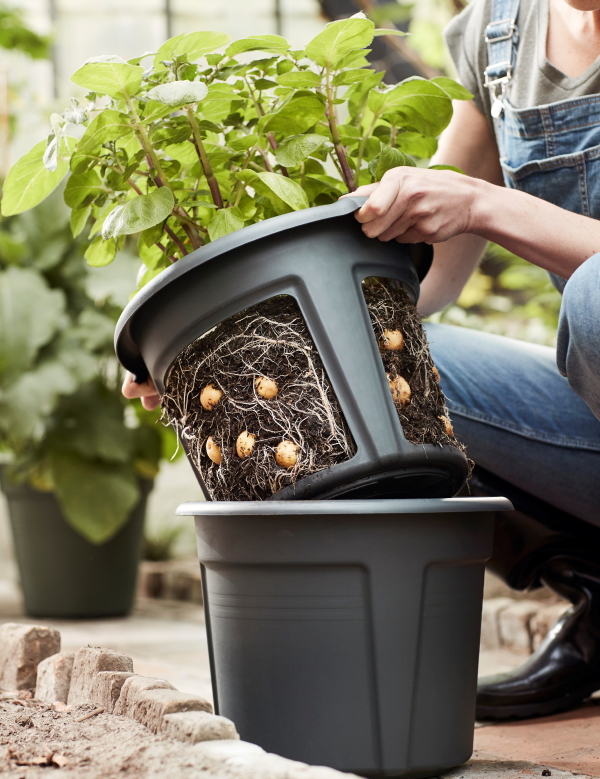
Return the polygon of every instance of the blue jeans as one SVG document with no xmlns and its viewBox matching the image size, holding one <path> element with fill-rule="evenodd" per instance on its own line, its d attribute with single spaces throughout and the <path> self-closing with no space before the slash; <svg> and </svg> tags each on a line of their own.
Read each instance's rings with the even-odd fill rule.
<svg viewBox="0 0 600 779">
<path fill-rule="evenodd" d="M 600 253 L 585 261 L 571 277 L 564 288 L 559 324 L 557 352 L 550 348 L 455 326 L 426 324 L 434 361 L 438 368 L 456 434 L 467 446 L 470 457 L 478 464 L 512 484 L 585 521 L 600 526 Z"/>
</svg>

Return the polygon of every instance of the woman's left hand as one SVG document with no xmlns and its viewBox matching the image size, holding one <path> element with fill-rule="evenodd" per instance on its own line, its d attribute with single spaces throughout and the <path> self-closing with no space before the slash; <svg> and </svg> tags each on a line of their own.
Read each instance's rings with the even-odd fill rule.
<svg viewBox="0 0 600 779">
<path fill-rule="evenodd" d="M 355 213 L 356 219 L 363 224 L 363 231 L 368 237 L 386 241 L 394 239 L 402 243 L 440 243 L 460 234 L 476 232 L 475 216 L 478 197 L 484 197 L 483 187 L 488 186 L 485 182 L 451 171 L 437 171 L 403 166 L 388 170 L 379 183 L 359 187 L 355 192 L 343 196 L 369 196 L 369 200 Z"/>
</svg>

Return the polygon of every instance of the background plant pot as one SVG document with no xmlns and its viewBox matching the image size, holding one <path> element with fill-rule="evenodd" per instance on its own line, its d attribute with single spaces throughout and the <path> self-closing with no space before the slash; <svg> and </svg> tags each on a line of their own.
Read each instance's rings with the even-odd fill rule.
<svg viewBox="0 0 600 779">
<path fill-rule="evenodd" d="M 448 497 L 456 494 L 466 479 L 468 468 L 465 455 L 458 448 L 411 444 L 404 437 L 388 384 L 360 284 L 367 276 L 398 279 L 413 302 L 418 299 L 419 281 L 428 270 L 432 256 L 431 246 L 384 243 L 366 238 L 353 214 L 365 198 L 347 198 L 334 204 L 276 217 L 240 230 L 195 251 L 159 275 L 132 300 L 118 322 L 115 339 L 116 352 L 122 364 L 142 381 L 149 373 L 161 392 L 172 363 L 186 346 L 230 316 L 275 295 L 286 294 L 296 298 L 357 446 L 356 455 L 350 460 L 304 478 L 274 494 L 274 500 L 350 497 Z"/>
<path fill-rule="evenodd" d="M 123 616 L 129 612 L 133 604 L 139 559 L 141 553 L 147 499 L 154 482 L 147 480 L 141 481 L 142 496 L 126 524 L 111 540 L 101 545 L 93 545 L 71 528 L 63 516 L 61 508 L 53 493 L 37 491 L 26 485 L 10 483 L 3 468 L 0 472 L 2 488 L 7 500 L 16 556 L 27 615 L 35 617 L 73 618 L 89 618 Z"/>
<path fill-rule="evenodd" d="M 214 697 L 217 711 L 234 720 L 242 738 L 289 758 L 348 771 L 389 776 L 430 776 L 468 760 L 472 751 L 484 567 L 491 553 L 494 512 L 513 508 L 505 498 L 405 500 L 185 503 L 176 513 L 195 516 L 199 558 L 201 565 Z"/>
</svg>

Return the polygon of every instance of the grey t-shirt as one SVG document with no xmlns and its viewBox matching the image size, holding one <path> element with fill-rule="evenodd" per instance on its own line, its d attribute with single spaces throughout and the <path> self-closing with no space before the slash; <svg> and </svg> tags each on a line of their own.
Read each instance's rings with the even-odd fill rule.
<svg viewBox="0 0 600 779">
<path fill-rule="evenodd" d="M 530 108 L 571 98 L 600 93 L 600 57 L 584 73 L 572 78 L 566 75 L 552 65 L 546 57 L 546 46 L 548 23 L 548 0 L 521 0 L 517 23 L 520 35 L 515 72 L 507 93 L 510 103 L 516 108 Z M 474 103 L 492 122 L 490 114 L 491 103 L 488 90 L 484 86 L 484 70 L 488 63 L 484 32 L 485 28 L 490 21 L 491 0 L 474 0 L 450 23 L 443 34 L 462 84 L 474 94 Z"/>
</svg>

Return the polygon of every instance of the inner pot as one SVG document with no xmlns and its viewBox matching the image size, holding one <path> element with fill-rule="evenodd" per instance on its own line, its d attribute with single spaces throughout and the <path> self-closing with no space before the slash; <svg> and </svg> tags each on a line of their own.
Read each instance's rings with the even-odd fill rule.
<svg viewBox="0 0 600 779">
<path fill-rule="evenodd" d="M 361 286 L 365 278 L 394 279 L 414 303 L 418 299 L 419 283 L 431 265 L 432 249 L 427 244 L 405 245 L 367 239 L 353 215 L 366 199 L 349 197 L 336 203 L 276 217 L 235 232 L 193 252 L 155 278 L 127 306 L 116 328 L 116 352 L 122 364 L 142 381 L 150 374 L 162 394 L 169 370 L 184 349 L 227 319 L 280 294 L 292 297 L 301 312 L 352 439 L 354 455 L 349 459 L 314 473 L 276 491 L 269 500 L 352 497 L 357 498 L 389 496 L 407 498 L 454 496 L 462 486 L 468 473 L 468 460 L 458 447 L 410 443 L 404 435 L 393 400 Z M 211 496 L 195 468 L 207 500 Z"/>
<path fill-rule="evenodd" d="M 491 556 L 494 513 L 513 508 L 505 498 L 460 498 L 443 500 L 291 501 L 186 503 L 179 507 L 176 514 L 195 517 L 216 712 L 234 720 L 241 738 L 290 759 L 370 776 L 437 776 L 469 759 L 472 749 L 485 561 Z"/>
</svg>

